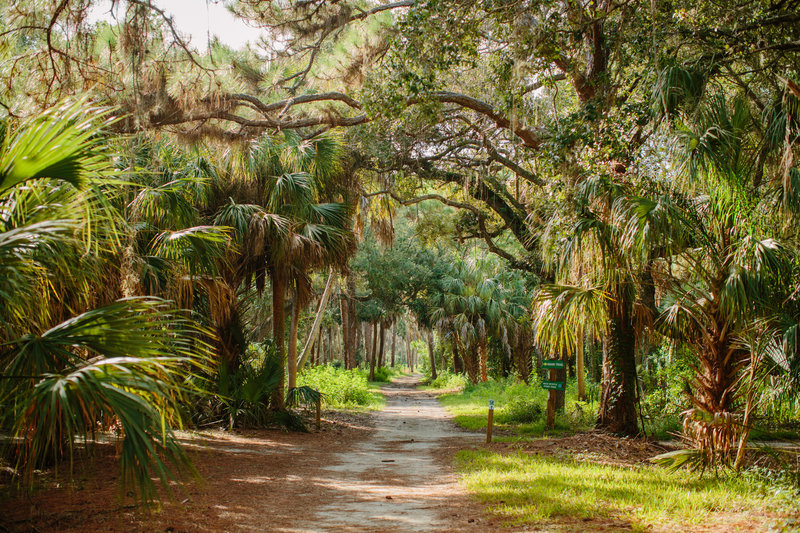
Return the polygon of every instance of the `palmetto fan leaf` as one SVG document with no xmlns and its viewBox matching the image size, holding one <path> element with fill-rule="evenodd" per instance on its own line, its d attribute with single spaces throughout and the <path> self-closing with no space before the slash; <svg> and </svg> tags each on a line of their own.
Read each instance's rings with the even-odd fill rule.
<svg viewBox="0 0 800 533">
<path fill-rule="evenodd" d="M 106 415 L 119 420 L 124 435 L 121 466 L 125 483 L 133 486 L 145 500 L 154 496 L 150 472 L 154 473 L 165 483 L 170 473 L 161 457 L 179 467 L 189 465 L 172 433 L 172 424 L 179 423 L 179 405 L 185 394 L 197 390 L 187 379 L 200 371 L 207 372 L 211 366 L 211 348 L 201 340 L 210 334 L 173 311 L 167 301 L 153 298 L 137 298 L 125 300 L 81 314 L 39 335 L 30 334 L 3 346 L 2 358 L 4 381 L 2 398 L 14 398 L 15 408 L 4 416 L 13 417 L 15 434 L 27 440 L 19 465 L 29 471 L 51 456 L 58 458 L 74 447 L 76 437 L 87 438 Z"/>
<path fill-rule="evenodd" d="M 80 103 L 51 109 L 25 122 L 13 133 L 5 136 L 0 154 L 0 194 L 23 182 L 39 178 L 58 178 L 79 187 L 89 179 L 105 172 L 108 167 L 108 159 L 98 150 L 97 136 L 100 131 L 111 123 L 108 111 L 97 108 L 90 109 Z"/>
<path fill-rule="evenodd" d="M 612 297 L 600 288 L 588 288 L 576 286 L 544 284 L 539 287 L 531 305 L 537 343 L 548 350 L 557 353 L 572 350 L 576 347 L 576 332 L 582 326 L 586 327 L 586 331 L 598 338 L 604 334 L 608 317 L 608 308 Z"/>
</svg>

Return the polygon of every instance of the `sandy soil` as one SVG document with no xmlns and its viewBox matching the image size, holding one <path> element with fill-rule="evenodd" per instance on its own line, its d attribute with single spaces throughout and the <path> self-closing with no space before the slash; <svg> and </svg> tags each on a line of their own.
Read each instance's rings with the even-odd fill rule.
<svg viewBox="0 0 800 533">
<path fill-rule="evenodd" d="M 203 481 L 177 486 L 173 499 L 165 502 L 160 510 L 146 514 L 134 508 L 128 498 L 119 498 L 114 446 L 106 446 L 88 463 L 79 465 L 71 483 L 64 473 L 42 477 L 45 488 L 31 495 L 0 499 L 0 531 L 160 531 L 181 532 L 218 531 L 274 531 L 278 532 L 353 531 L 419 532 L 484 531 L 500 528 L 486 519 L 482 507 L 470 499 L 458 486 L 451 466 L 452 456 L 459 448 L 480 443 L 482 436 L 459 431 L 431 394 L 414 390 L 415 377 L 408 377 L 384 388 L 389 404 L 381 413 L 361 414 L 326 413 L 321 431 L 307 434 L 265 430 L 234 433 L 219 431 L 183 436 Z"/>
</svg>

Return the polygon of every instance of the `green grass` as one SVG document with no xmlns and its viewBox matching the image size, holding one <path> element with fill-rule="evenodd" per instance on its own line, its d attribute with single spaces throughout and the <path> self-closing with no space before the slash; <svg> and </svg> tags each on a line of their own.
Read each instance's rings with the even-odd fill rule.
<svg viewBox="0 0 800 533">
<path fill-rule="evenodd" d="M 424 382 L 424 385 L 418 387 L 422 390 L 453 389 L 462 389 L 468 385 L 468 378 L 462 374 L 457 374 L 448 370 L 443 370 L 438 374 L 436 379 L 432 379 L 429 375 Z"/>
<path fill-rule="evenodd" d="M 529 386 L 514 379 L 493 380 L 475 385 L 467 385 L 462 391 L 440 395 L 438 400 L 455 418 L 456 423 L 465 428 L 473 430 L 486 429 L 488 404 L 490 399 L 495 400 L 495 410 L 494 425 L 497 430 L 509 430 L 521 435 L 531 437 L 547 435 L 561 435 L 589 429 L 593 425 L 596 405 L 578 402 L 575 383 L 568 383 L 566 394 L 566 412 L 557 414 L 554 428 L 548 430 L 545 426 L 544 414 L 546 410 L 548 392 L 541 388 L 539 380 L 533 377 Z"/>
<path fill-rule="evenodd" d="M 298 377 L 298 386 L 308 386 L 321 392 L 323 405 L 328 408 L 355 410 L 379 410 L 383 408 L 386 402 L 384 397 L 379 390 L 380 383 L 368 383 L 367 378 L 368 373 L 362 370 L 346 370 L 329 366 L 319 366 L 305 369 Z"/>
<path fill-rule="evenodd" d="M 528 455 L 521 452 L 503 455 L 484 450 L 463 450 L 456 455 L 456 466 L 462 474 L 461 484 L 480 500 L 489 504 L 490 511 L 512 524 L 517 525 L 563 520 L 615 519 L 627 522 L 635 530 L 645 530 L 653 524 L 692 524 L 706 522 L 710 514 L 717 512 L 761 512 L 778 504 L 741 477 L 700 478 L 695 474 L 682 471 L 675 472 L 656 467 L 621 468 L 549 456 Z"/>
</svg>

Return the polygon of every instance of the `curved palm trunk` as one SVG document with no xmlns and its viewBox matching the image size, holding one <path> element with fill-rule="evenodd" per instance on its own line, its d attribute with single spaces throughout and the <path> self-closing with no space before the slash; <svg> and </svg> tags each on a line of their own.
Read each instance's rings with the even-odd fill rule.
<svg viewBox="0 0 800 533">
<path fill-rule="evenodd" d="M 634 436 L 639 434 L 636 412 L 636 389 L 635 332 L 629 305 L 624 297 L 620 297 L 618 302 L 612 306 L 607 332 L 603 344 L 603 373 L 601 399 L 597 423 L 597 427 L 621 435 Z"/>
<path fill-rule="evenodd" d="M 286 361 L 285 348 L 285 311 L 284 309 L 286 286 L 285 280 L 281 273 L 277 273 L 272 276 L 272 283 L 273 295 L 272 299 L 273 323 L 273 340 L 276 352 L 276 357 L 282 370 L 280 379 L 278 385 L 271 395 L 270 404 L 271 409 L 280 410 L 285 409 L 285 396 L 284 392 L 285 382 L 285 374 L 283 370 Z"/>
</svg>

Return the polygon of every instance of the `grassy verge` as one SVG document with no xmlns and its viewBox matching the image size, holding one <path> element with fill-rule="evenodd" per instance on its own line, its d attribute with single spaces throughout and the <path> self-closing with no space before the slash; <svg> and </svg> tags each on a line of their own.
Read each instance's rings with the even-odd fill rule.
<svg viewBox="0 0 800 533">
<path fill-rule="evenodd" d="M 458 453 L 455 463 L 462 474 L 462 484 L 480 500 L 489 504 L 490 511 L 514 525 L 568 522 L 582 522 L 581 530 L 593 530 L 592 522 L 612 520 L 619 527 L 645 531 L 654 526 L 673 526 L 675 531 L 685 530 L 688 525 L 705 523 L 713 513 L 725 513 L 728 520 L 734 515 L 730 530 L 747 529 L 747 523 L 755 518 L 747 514 L 755 512 L 759 515 L 778 508 L 777 503 L 742 477 L 701 478 L 685 471 L 674 472 L 651 466 L 624 468 L 577 461 L 568 457 L 541 456 L 522 453 L 499 454 L 484 450 L 465 450 Z M 759 528 L 765 528 L 766 524 L 756 523 Z"/>
<path fill-rule="evenodd" d="M 467 429 L 478 430 L 486 428 L 488 403 L 490 399 L 495 401 L 495 427 L 498 432 L 497 440 L 517 440 L 521 438 L 569 434 L 588 429 L 593 425 L 596 404 L 578 401 L 575 383 L 568 383 L 566 394 L 566 408 L 564 413 L 557 414 L 554 429 L 545 429 L 545 414 L 548 391 L 542 389 L 539 380 L 533 377 L 529 385 L 510 379 L 491 381 L 474 385 L 468 384 L 460 391 L 442 394 L 439 398 L 440 403 L 454 416 L 456 423 Z M 517 436 L 502 435 L 510 433 Z"/>
</svg>

